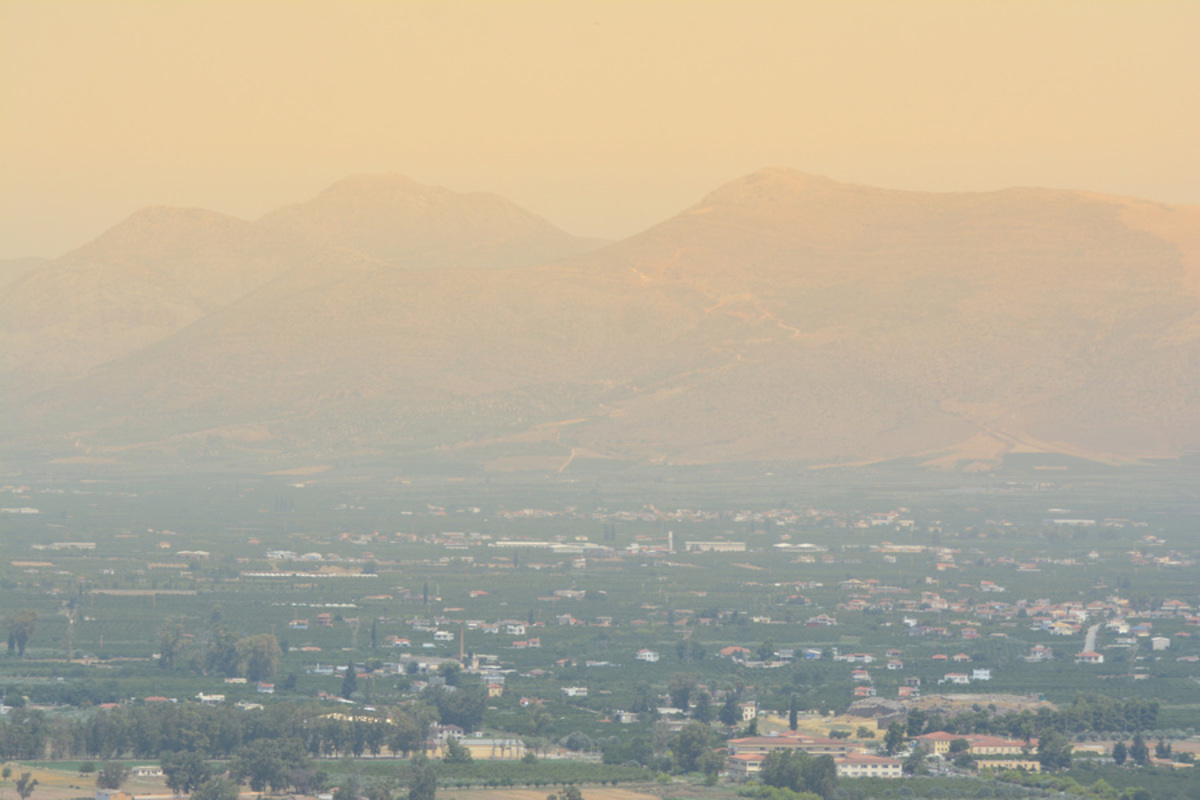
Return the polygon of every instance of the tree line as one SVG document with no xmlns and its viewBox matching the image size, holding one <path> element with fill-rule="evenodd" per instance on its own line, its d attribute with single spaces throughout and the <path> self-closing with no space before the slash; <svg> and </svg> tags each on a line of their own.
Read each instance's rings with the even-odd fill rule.
<svg viewBox="0 0 1200 800">
<path fill-rule="evenodd" d="M 471 721 L 458 704 L 447 702 L 439 692 L 433 692 L 374 716 L 357 710 L 350 715 L 332 714 L 329 707 L 311 703 L 277 703 L 259 711 L 247 712 L 228 705 L 209 706 L 192 703 L 150 703 L 97 711 L 82 719 L 48 715 L 40 710 L 15 707 L 0 723 L 0 760 L 88 758 L 104 760 L 124 758 L 155 759 L 168 752 L 194 752 L 208 759 L 229 759 L 242 746 L 261 740 L 286 740 L 299 742 L 302 750 L 312 756 L 407 754 L 423 748 L 430 724 Z"/>
<path fill-rule="evenodd" d="M 907 735 L 912 736 L 937 731 L 960 734 L 988 734 L 1020 739 L 1030 739 L 1046 732 L 1070 735 L 1086 731 L 1107 732 L 1144 731 L 1157 728 L 1159 701 L 1142 698 L 1115 698 L 1101 695 L 1079 694 L 1070 704 L 1054 709 L 1047 707 L 1010 713 L 998 713 L 993 709 L 982 707 L 948 717 L 943 717 L 911 709 L 907 718 Z"/>
</svg>

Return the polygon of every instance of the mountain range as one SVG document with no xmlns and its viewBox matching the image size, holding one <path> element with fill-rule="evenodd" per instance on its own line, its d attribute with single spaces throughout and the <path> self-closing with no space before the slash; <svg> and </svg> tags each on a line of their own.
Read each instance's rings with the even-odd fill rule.
<svg viewBox="0 0 1200 800">
<path fill-rule="evenodd" d="M 765 169 L 718 188 L 690 208 L 628 239 L 609 243 L 575 237 L 496 195 L 455 193 L 394 176 L 360 176 L 337 183 L 313 199 L 248 221 L 197 209 L 148 208 L 61 259 L 24 264 L 0 289 L 0 372 L 6 406 L 0 444 L 14 460 L 132 464 L 216 461 L 256 470 L 423 456 L 452 458 L 492 470 L 563 470 L 587 461 L 686 464 L 769 462 L 826 465 L 905 459 L 940 467 L 987 469 L 1014 452 L 1062 454 L 1108 462 L 1177 458 L 1200 451 L 1200 209 L 1048 188 L 947 194 L 877 189 L 781 169 Z"/>
</svg>

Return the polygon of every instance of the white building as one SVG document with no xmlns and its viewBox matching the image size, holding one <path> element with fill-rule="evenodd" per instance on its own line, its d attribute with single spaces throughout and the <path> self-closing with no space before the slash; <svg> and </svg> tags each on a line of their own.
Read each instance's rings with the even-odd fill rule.
<svg viewBox="0 0 1200 800">
<path fill-rule="evenodd" d="M 687 541 L 685 544 L 685 551 L 692 552 L 746 552 L 746 542 L 722 541 Z"/>
</svg>

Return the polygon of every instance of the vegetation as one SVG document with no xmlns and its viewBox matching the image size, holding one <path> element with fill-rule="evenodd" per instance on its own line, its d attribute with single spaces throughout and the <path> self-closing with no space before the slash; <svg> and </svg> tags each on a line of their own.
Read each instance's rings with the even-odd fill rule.
<svg viewBox="0 0 1200 800">
<path fill-rule="evenodd" d="M 129 772 L 128 768 L 123 764 L 119 762 L 106 762 L 99 770 L 96 777 L 96 784 L 97 788 L 104 789 L 116 790 L 121 788 L 128 776 Z"/>
<path fill-rule="evenodd" d="M 32 778 L 31 772 L 23 772 L 15 783 L 15 789 L 21 800 L 27 800 L 32 794 L 39 782 L 36 778 Z"/>
<path fill-rule="evenodd" d="M 94 764 L 159 759 L 171 791 L 221 793 L 220 772 L 256 791 L 334 789 L 365 796 L 463 786 L 539 786 L 646 780 L 663 773 L 698 783 L 720 780 L 728 737 L 792 729 L 823 732 L 902 760 L 911 788 L 947 769 L 973 773 L 976 759 L 960 747 L 947 759 L 933 758 L 909 741 L 920 733 L 986 734 L 1039 742 L 1029 748 L 1052 778 L 1121 793 L 1151 786 L 1152 757 L 1185 760 L 1200 701 L 1200 688 L 1191 678 L 1200 643 L 1181 606 L 1199 606 L 1192 570 L 1170 566 L 1198 555 L 1185 535 L 1193 518 L 1169 486 L 1151 490 L 1135 506 L 1099 478 L 1084 515 L 1125 520 L 1120 526 L 1068 529 L 1045 524 L 1046 508 L 1082 506 L 1058 489 L 997 489 L 989 506 L 974 493 L 924 494 L 901 481 L 871 497 L 828 488 L 825 507 L 808 498 L 805 513 L 749 511 L 736 507 L 663 512 L 638 503 L 640 484 L 618 505 L 601 483 L 587 507 L 564 503 L 545 517 L 508 511 L 535 507 L 520 487 L 477 484 L 479 505 L 453 504 L 461 488 L 376 486 L 294 487 L 282 480 L 257 478 L 195 487 L 140 481 L 103 494 L 89 484 L 48 480 L 10 505 L 41 505 L 42 515 L 7 519 L 0 581 L 12 654 L 0 663 L 0 688 L 11 711 L 0 722 L 0 758 L 27 763 L 45 756 Z M 874 653 L 870 684 L 881 698 L 894 698 L 906 679 L 920 679 L 922 694 L 1020 694 L 1030 706 L 1019 710 L 966 701 L 949 714 L 915 708 L 877 732 L 869 718 L 830 725 L 827 714 L 847 710 L 855 695 L 847 653 Z M 780 799 L 806 792 L 849 797 L 863 784 L 837 779 L 824 762 L 796 758 L 748 790 Z M 1093 614 L 1104 665 L 1074 664 L 1085 628 L 1061 639 L 1042 628 L 1043 610 L 1062 602 L 1104 607 Z M 456 726 L 481 738 L 519 742 L 528 756 L 496 763 L 455 744 L 428 760 L 390 761 L 423 753 L 433 725 Z M 57 526 L 87 517 L 95 550 L 34 550 L 66 537 Z M 1170 647 L 1152 650 L 1149 635 L 1125 637 L 1102 626 L 1106 620 L 1149 625 Z M 898 507 L 902 496 L 913 527 L 873 526 L 872 509 Z M 962 688 L 940 682 L 949 670 L 990 669 L 990 682 Z M 690 541 L 746 541 L 745 553 L 681 552 Z M 759 508 L 799 507 L 789 488 L 776 487 Z M 1087 740 L 1114 741 L 1113 760 L 1084 757 Z M 1131 553 L 1164 557 L 1164 564 L 1139 569 Z M 1026 661 L 1036 646 L 1054 649 L 1055 659 Z M 900 650 L 901 669 L 882 668 L 888 650 Z M 933 658 L 959 653 L 971 662 L 953 667 Z M 547 545 L 611 548 L 560 554 Z M 496 541 L 525 539 L 530 547 L 495 548 Z M 755 704 L 760 714 L 743 721 L 743 704 Z M 780 550 L 804 542 L 813 550 Z"/>
<path fill-rule="evenodd" d="M 38 618 L 38 612 L 26 609 L 4 617 L 4 624 L 8 631 L 8 650 L 10 654 L 15 651 L 20 658 L 24 658 L 29 639 L 33 636 Z"/>
<path fill-rule="evenodd" d="M 811 756 L 803 752 L 775 751 L 768 754 L 763 763 L 760 778 L 761 782 L 768 786 L 787 789 L 793 792 L 806 792 L 817 795 L 826 800 L 832 798 L 837 787 L 838 778 L 833 758 L 827 755 Z"/>
</svg>

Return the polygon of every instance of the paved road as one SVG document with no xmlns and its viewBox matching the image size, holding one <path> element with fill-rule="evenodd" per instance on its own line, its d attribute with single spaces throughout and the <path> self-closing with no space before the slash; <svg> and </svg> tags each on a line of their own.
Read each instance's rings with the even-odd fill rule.
<svg viewBox="0 0 1200 800">
<path fill-rule="evenodd" d="M 1089 627 L 1086 636 L 1083 652 L 1096 652 L 1096 640 L 1100 624 L 1096 624 Z"/>
</svg>

